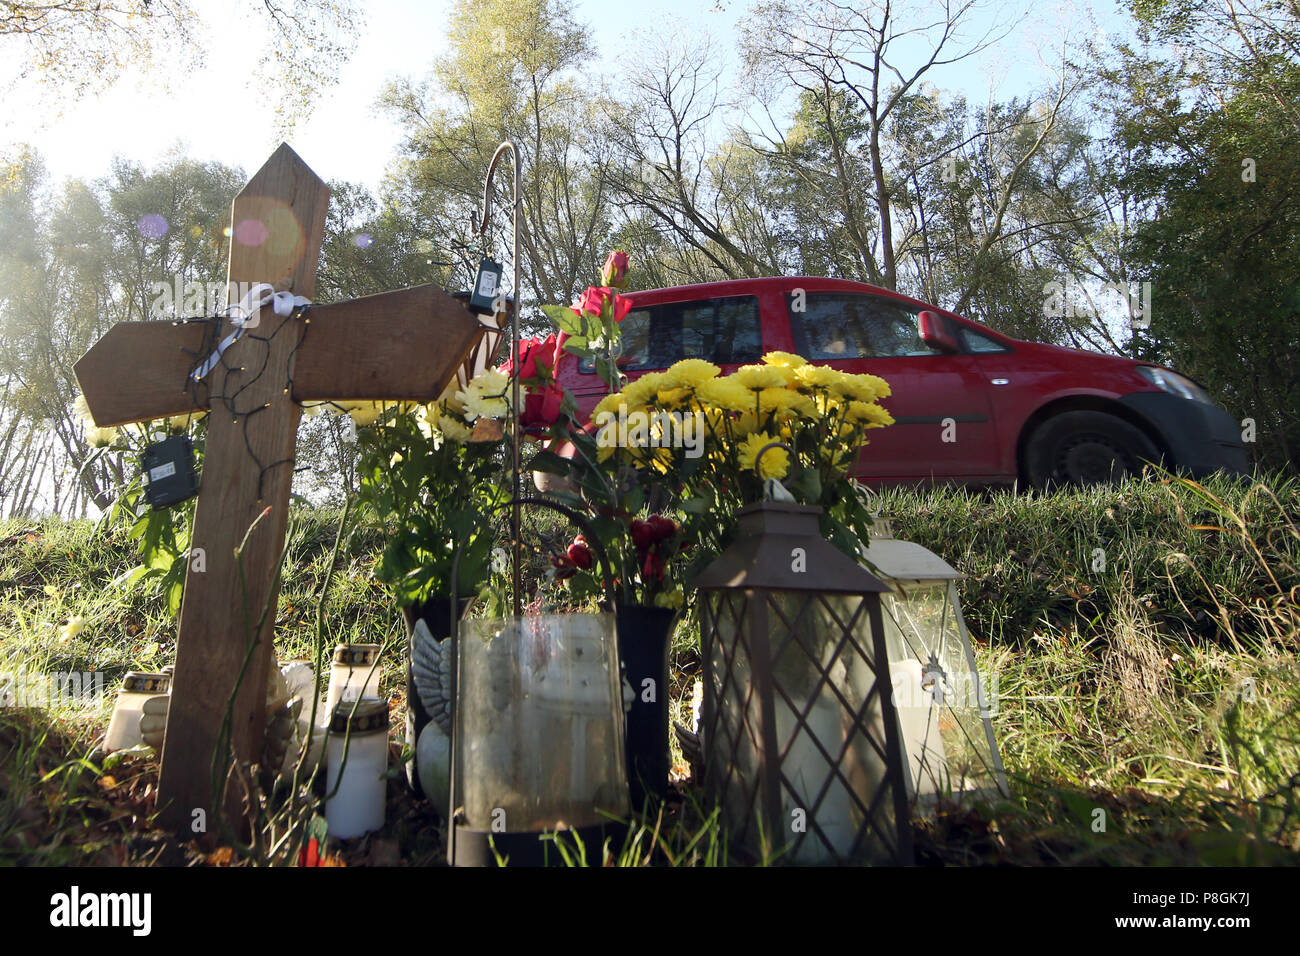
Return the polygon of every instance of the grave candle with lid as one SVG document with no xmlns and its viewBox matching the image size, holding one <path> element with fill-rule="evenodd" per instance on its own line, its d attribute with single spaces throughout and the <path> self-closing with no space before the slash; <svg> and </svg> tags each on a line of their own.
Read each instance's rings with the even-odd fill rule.
<svg viewBox="0 0 1300 956">
<path fill-rule="evenodd" d="M 105 739 L 104 748 L 108 752 L 130 748 L 143 743 L 139 725 L 144 702 L 154 696 L 170 694 L 171 674 L 130 671 L 126 675 L 116 700 Z"/>
<path fill-rule="evenodd" d="M 378 697 L 382 670 L 379 661 L 381 646 L 377 644 L 354 644 L 340 643 L 334 650 L 325 714 L 332 717 L 338 704 L 342 701 L 352 701 L 362 697 Z"/>
<path fill-rule="evenodd" d="M 354 702 L 345 702 L 332 717 L 327 747 L 326 819 L 330 836 L 348 839 L 382 828 L 385 820 L 385 807 L 389 716 L 387 700 L 366 697 Z"/>
</svg>

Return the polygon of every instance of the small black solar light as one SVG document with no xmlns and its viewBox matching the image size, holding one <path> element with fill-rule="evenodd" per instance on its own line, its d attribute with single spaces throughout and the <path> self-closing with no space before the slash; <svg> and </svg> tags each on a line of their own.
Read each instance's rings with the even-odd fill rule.
<svg viewBox="0 0 1300 956">
<path fill-rule="evenodd" d="M 193 444 L 188 436 L 177 435 L 147 446 L 143 452 L 142 468 L 146 482 L 144 490 L 145 498 L 149 505 L 156 510 L 176 504 L 194 496 L 198 490 L 198 479 L 195 471 Z"/>
</svg>

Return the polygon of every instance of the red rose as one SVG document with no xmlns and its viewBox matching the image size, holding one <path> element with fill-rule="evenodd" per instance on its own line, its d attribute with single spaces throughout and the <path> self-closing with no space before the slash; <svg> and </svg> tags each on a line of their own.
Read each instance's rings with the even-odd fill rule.
<svg viewBox="0 0 1300 956">
<path fill-rule="evenodd" d="M 551 564 L 557 570 L 555 575 L 557 579 L 566 579 L 576 574 L 578 569 L 570 558 L 566 555 L 553 555 L 551 559 Z"/>
<path fill-rule="evenodd" d="M 614 307 L 613 318 L 615 322 L 621 322 L 630 310 L 632 306 L 632 302 L 629 298 L 619 295 L 614 295 Z"/>
<path fill-rule="evenodd" d="M 676 534 L 678 529 L 676 523 L 664 515 L 651 515 L 648 522 L 654 532 L 656 541 L 662 541 L 672 537 Z"/>
<path fill-rule="evenodd" d="M 567 557 L 579 570 L 586 570 L 591 568 L 593 564 L 593 554 L 585 542 L 576 539 L 567 549 Z"/>
<path fill-rule="evenodd" d="M 602 270 L 601 281 L 603 285 L 620 289 L 624 287 L 629 264 L 629 257 L 624 251 L 614 251 L 609 254 Z"/>
<path fill-rule="evenodd" d="M 648 522 L 636 519 L 631 522 L 630 528 L 631 536 L 636 547 L 640 550 L 649 549 L 657 539 L 652 525 Z"/>
<path fill-rule="evenodd" d="M 549 375 L 553 375 L 555 360 L 559 344 L 554 333 L 545 339 L 526 339 L 520 341 L 520 352 L 523 358 L 521 365 L 521 381 L 542 377 L 540 369 L 544 367 Z M 514 362 L 512 358 L 498 367 L 500 371 L 511 374 L 514 368 Z"/>
<path fill-rule="evenodd" d="M 642 580 L 648 582 L 652 579 L 658 582 L 663 580 L 663 562 L 657 552 L 652 551 L 646 555 L 642 569 Z"/>
<path fill-rule="evenodd" d="M 603 311 L 607 291 L 601 287 L 588 287 L 572 308 L 574 312 L 580 316 L 586 314 L 599 317 Z"/>
<path fill-rule="evenodd" d="M 564 396 L 564 388 L 555 382 L 544 387 L 528 387 L 522 412 L 520 416 L 520 425 L 524 430 L 535 434 L 544 431 L 556 422 L 559 416 Z"/>
<path fill-rule="evenodd" d="M 604 314 L 607 302 L 612 302 L 612 317 L 615 322 L 620 322 L 631 309 L 632 303 L 629 298 L 617 294 L 613 288 L 603 287 L 588 287 L 579 300 L 570 307 L 578 316 L 587 315 L 599 317 Z"/>
</svg>

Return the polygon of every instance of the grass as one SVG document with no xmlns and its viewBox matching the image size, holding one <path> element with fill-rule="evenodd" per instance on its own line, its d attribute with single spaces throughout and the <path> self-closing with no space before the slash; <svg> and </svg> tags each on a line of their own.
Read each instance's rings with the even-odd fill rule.
<svg viewBox="0 0 1300 956">
<path fill-rule="evenodd" d="M 1011 784 L 1011 799 L 914 821 L 918 862 L 936 864 L 1263 864 L 1300 862 L 1300 811 L 1294 793 L 1300 774 L 1300 673 L 1296 653 L 1300 621 L 1300 483 L 1276 477 L 1258 485 L 1133 482 L 1113 488 L 1038 496 L 947 489 L 882 491 L 874 495 L 877 510 L 893 517 L 895 534 L 935 550 L 967 576 L 959 589 L 982 671 L 997 681 L 996 733 Z M 179 846 L 150 826 L 157 766 L 151 757 L 95 759 L 94 744 L 107 722 L 111 693 L 128 669 L 158 669 L 175 658 L 174 625 L 159 597 L 112 583 L 136 561 L 125 530 L 53 521 L 0 523 L 0 673 L 101 672 L 108 695 L 101 703 L 56 698 L 45 708 L 0 707 L 0 861 L 33 864 L 217 861 L 211 847 Z M 307 656 L 334 540 L 338 513 L 301 511 L 293 523 L 277 620 L 277 651 L 282 658 Z M 370 572 L 382 538 L 373 528 L 345 540 L 322 608 L 326 641 L 381 643 L 399 613 Z M 661 817 L 637 825 L 610 861 L 630 865 L 706 865 L 727 860 L 723 832 L 696 789 L 686 782 Z M 444 835 L 433 816 L 394 783 L 384 832 L 340 848 L 346 862 L 440 863 Z M 686 620 L 674 639 L 672 718 L 689 724 L 691 690 L 699 671 L 696 633 Z M 399 644 L 386 656 L 382 691 L 395 699 L 393 756 L 399 754 L 404 689 Z"/>
</svg>

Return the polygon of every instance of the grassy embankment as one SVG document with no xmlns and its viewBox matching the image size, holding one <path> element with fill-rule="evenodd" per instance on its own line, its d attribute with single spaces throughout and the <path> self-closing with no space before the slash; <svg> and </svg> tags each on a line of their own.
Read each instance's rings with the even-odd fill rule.
<svg viewBox="0 0 1300 956">
<path fill-rule="evenodd" d="M 1036 497 L 943 490 L 881 492 L 878 510 L 894 516 L 895 533 L 937 551 L 968 576 L 961 593 L 983 672 L 996 681 L 999 706 L 995 726 L 1013 791 L 1010 801 L 915 821 L 918 862 L 1045 864 L 1236 864 L 1300 862 L 1300 814 L 1294 787 L 1300 776 L 1300 572 L 1300 483 L 1278 479 L 1263 486 L 1134 483 L 1118 488 Z M 125 532 L 51 521 L 0 523 L 0 673 L 100 672 L 110 692 L 128 669 L 159 669 L 174 658 L 174 625 L 158 597 L 112 585 L 136 560 Z M 106 765 L 89 760 L 109 711 L 64 700 L 45 710 L 0 707 L 0 863 L 183 862 L 196 854 L 149 827 L 157 762 L 137 757 Z M 299 513 L 285 564 L 276 645 L 281 657 L 303 656 L 311 647 L 316 606 L 330 560 L 337 514 Z M 361 531 L 347 542 L 326 593 L 322 616 L 326 641 L 380 641 L 392 631 L 396 611 L 370 572 L 379 536 Z M 440 861 L 441 831 L 394 781 L 385 833 L 343 849 L 350 862 Z M 720 840 L 687 799 L 655 830 L 640 830 L 623 861 L 698 863 L 720 859 Z M 675 645 L 674 717 L 685 720 L 698 659 L 690 626 L 682 626 Z M 403 707 L 398 644 L 387 656 L 384 689 Z M 394 719 L 395 753 L 402 723 Z"/>
</svg>

